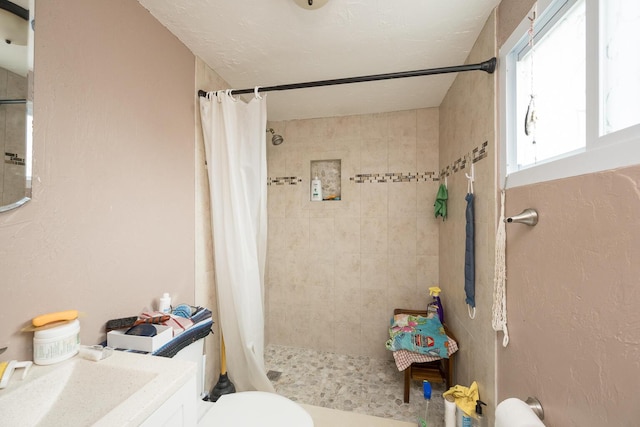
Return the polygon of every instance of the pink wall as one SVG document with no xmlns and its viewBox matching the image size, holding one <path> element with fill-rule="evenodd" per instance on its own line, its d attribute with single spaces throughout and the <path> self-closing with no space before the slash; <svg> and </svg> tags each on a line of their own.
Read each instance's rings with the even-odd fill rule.
<svg viewBox="0 0 640 427">
<path fill-rule="evenodd" d="M 108 319 L 136 314 L 164 292 L 171 292 L 175 301 L 194 303 L 194 231 L 195 227 L 194 176 L 194 56 L 135 1 L 119 0 L 102 1 L 58 0 L 37 4 L 34 134 L 35 154 L 33 200 L 18 210 L 0 214 L 0 276 L 3 306 L 0 315 L 0 347 L 10 346 L 5 358 L 31 359 L 31 334 L 18 331 L 37 314 L 73 308 L 83 311 L 81 341 L 88 345 L 104 339 L 103 326 Z"/>
<path fill-rule="evenodd" d="M 506 195 L 506 214 L 511 215 L 530 207 L 539 210 L 540 222 L 533 228 L 518 224 L 507 225 L 507 308 L 510 342 L 507 348 L 497 346 L 498 401 L 511 397 L 537 396 L 544 407 L 546 426 L 636 426 L 640 410 L 637 403 L 638 379 L 640 375 L 640 296 L 638 289 L 640 246 L 640 166 L 509 189 Z M 529 0 L 503 0 L 498 11 L 498 42 L 502 43 L 525 16 L 533 2 Z"/>
<path fill-rule="evenodd" d="M 593 174 L 512 189 L 507 192 L 506 214 L 517 213 L 528 207 L 537 208 L 541 221 L 533 228 L 517 224 L 507 226 L 507 306 L 510 343 L 506 349 L 499 348 L 498 355 L 500 400 L 512 396 L 523 398 L 533 394 L 540 399 L 545 410 L 547 426 L 592 425 L 631 425 L 631 420 L 640 415 L 636 397 L 640 375 L 640 294 L 637 290 L 640 267 L 640 198 L 638 194 L 640 167 L 629 168 Z"/>
</svg>

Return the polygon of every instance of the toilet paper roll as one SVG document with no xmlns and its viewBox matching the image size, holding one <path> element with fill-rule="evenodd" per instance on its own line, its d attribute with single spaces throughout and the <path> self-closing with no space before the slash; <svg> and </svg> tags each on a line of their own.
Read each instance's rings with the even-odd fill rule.
<svg viewBox="0 0 640 427">
<path fill-rule="evenodd" d="M 527 403 L 517 398 L 510 398 L 503 401 L 497 406 L 495 414 L 495 427 L 544 427 L 544 424 L 533 411 Z"/>
<path fill-rule="evenodd" d="M 445 408 L 444 415 L 445 427 L 456 427 L 456 406 L 455 401 L 450 401 L 445 398 Z"/>
</svg>

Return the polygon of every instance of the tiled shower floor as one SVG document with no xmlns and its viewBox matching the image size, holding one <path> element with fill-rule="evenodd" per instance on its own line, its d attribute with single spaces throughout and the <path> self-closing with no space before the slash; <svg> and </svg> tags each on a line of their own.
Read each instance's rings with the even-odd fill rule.
<svg viewBox="0 0 640 427">
<path fill-rule="evenodd" d="M 359 356 L 349 356 L 328 352 L 273 345 L 269 345 L 265 350 L 265 362 L 267 370 L 272 371 L 269 376 L 275 377 L 280 373 L 279 378 L 272 380 L 277 393 L 300 403 L 342 410 L 410 422 L 416 422 L 418 415 L 424 411 L 425 406 L 420 382 L 413 380 L 410 397 L 410 403 L 403 403 L 403 373 L 398 371 L 393 360 L 380 360 Z M 434 419 L 443 420 L 444 405 L 442 400 L 443 384 L 433 384 L 433 392 L 429 410 Z M 440 427 L 444 425 L 442 421 L 434 427 Z"/>
</svg>

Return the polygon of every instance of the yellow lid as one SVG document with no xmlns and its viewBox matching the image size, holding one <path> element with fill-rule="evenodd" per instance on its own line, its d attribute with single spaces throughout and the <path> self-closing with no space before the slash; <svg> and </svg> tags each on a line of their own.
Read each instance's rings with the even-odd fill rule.
<svg viewBox="0 0 640 427">
<path fill-rule="evenodd" d="M 438 286 L 434 286 L 429 288 L 430 294 L 432 296 L 439 296 L 441 290 Z"/>
</svg>

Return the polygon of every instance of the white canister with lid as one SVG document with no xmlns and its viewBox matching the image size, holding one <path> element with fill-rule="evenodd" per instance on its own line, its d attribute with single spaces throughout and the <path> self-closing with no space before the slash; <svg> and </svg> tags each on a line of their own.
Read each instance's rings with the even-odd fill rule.
<svg viewBox="0 0 640 427">
<path fill-rule="evenodd" d="M 38 365 L 47 365 L 57 363 L 70 358 L 77 354 L 79 350 L 80 340 L 80 324 L 78 318 L 62 325 L 35 331 L 34 335 L 33 358 L 34 363 Z"/>
</svg>

